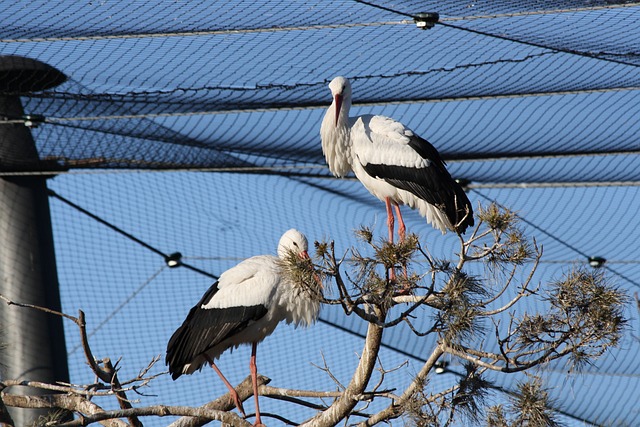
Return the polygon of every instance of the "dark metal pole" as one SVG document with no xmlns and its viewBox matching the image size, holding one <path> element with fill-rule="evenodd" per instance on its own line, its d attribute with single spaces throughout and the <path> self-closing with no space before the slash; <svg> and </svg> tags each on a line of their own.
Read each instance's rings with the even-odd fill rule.
<svg viewBox="0 0 640 427">
<path fill-rule="evenodd" d="M 30 129 L 22 123 L 1 123 L 8 120 L 22 118 L 24 113 L 19 94 L 47 89 L 63 82 L 66 78 L 61 72 L 41 62 L 16 56 L 0 56 L 0 293 L 13 301 L 38 305 L 60 311 L 61 307 L 46 181 L 47 177 L 43 175 L 26 176 L 22 175 L 11 176 L 6 172 L 27 171 L 37 171 L 42 168 Z M 7 379 L 30 380 L 46 382 L 69 381 L 62 318 L 34 310 L 0 304 L 0 341 L 4 346 L 0 351 L 0 377 Z M 22 410 L 10 408 L 10 412 L 16 426 L 28 425 L 39 416 L 48 414 L 47 410 Z M 23 394 L 47 394 L 42 390 L 20 387 Z"/>
</svg>

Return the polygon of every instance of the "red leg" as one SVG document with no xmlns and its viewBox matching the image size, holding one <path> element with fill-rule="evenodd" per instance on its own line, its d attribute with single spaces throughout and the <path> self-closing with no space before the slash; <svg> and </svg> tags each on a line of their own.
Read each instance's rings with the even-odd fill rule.
<svg viewBox="0 0 640 427">
<path fill-rule="evenodd" d="M 391 207 L 392 203 L 388 197 L 385 198 L 385 202 L 388 218 L 389 238 L 389 242 L 393 245 L 394 227 L 394 218 L 393 211 Z M 389 270 L 389 280 L 394 282 L 395 278 L 395 271 L 393 267 Z"/>
<path fill-rule="evenodd" d="M 257 381 L 257 366 L 256 361 L 257 343 L 252 343 L 252 352 L 250 362 L 250 368 L 252 379 L 254 397 L 255 401 L 256 418 L 253 426 L 258 426 L 262 425 L 259 408 L 258 388 Z"/>
<path fill-rule="evenodd" d="M 394 204 L 395 209 L 398 217 L 399 227 L 398 231 L 401 243 L 405 241 L 406 235 L 406 227 L 404 222 L 402 216 L 400 208 L 398 204 Z M 409 289 L 405 284 L 405 288 L 398 293 L 402 295 L 409 293 Z M 408 276 L 406 263 L 403 267 L 404 277 L 407 278 Z"/>
<path fill-rule="evenodd" d="M 406 229 L 405 224 L 403 220 L 400 208 L 398 204 L 394 203 L 394 207 L 396 211 L 398 217 L 399 227 L 398 231 L 401 243 L 402 242 L 404 242 L 406 234 Z"/>
<path fill-rule="evenodd" d="M 213 360 L 206 355 L 204 357 L 219 376 L 227 387 L 232 398 L 238 410 L 242 415 L 244 417 L 246 417 L 242 403 L 237 392 L 215 364 Z"/>
<path fill-rule="evenodd" d="M 386 207 L 388 218 L 388 222 L 389 242 L 393 244 L 394 226 L 394 217 L 393 212 L 391 206 L 391 202 L 388 196 L 385 200 Z"/>
</svg>

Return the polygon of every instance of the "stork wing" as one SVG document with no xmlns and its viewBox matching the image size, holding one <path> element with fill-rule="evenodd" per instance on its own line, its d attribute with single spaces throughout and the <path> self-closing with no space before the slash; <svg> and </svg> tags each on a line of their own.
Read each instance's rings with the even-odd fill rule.
<svg viewBox="0 0 640 427">
<path fill-rule="evenodd" d="M 195 358 L 230 337 L 245 329 L 250 323 L 258 320 L 265 316 L 273 299 L 273 295 L 280 279 L 277 258 L 273 256 L 263 255 L 252 257 L 224 272 L 216 283 L 211 286 L 196 305 L 190 311 L 182 325 L 175 332 L 168 343 L 166 361 L 174 379 L 180 376 L 185 365 L 192 363 Z"/>
<path fill-rule="evenodd" d="M 267 313 L 267 307 L 263 305 L 239 306 L 220 308 L 204 308 L 218 291 L 218 281 L 211 286 L 198 303 L 189 312 L 184 322 L 174 333 L 170 339 L 167 348 L 166 362 L 173 379 L 178 378 L 182 373 L 182 369 L 185 364 L 191 363 L 193 359 L 227 338 L 245 328 L 249 322 L 258 320 Z"/>
<path fill-rule="evenodd" d="M 362 116 L 362 123 L 357 122 L 352 131 L 352 138 L 358 159 L 367 173 L 373 177 L 381 179 L 397 188 L 407 191 L 435 206 L 446 214 L 452 224 L 457 224 L 466 216 L 459 228 L 460 233 L 474 223 L 471 204 L 463 189 L 451 176 L 437 150 L 426 140 L 418 136 L 395 120 L 380 116 Z"/>
</svg>

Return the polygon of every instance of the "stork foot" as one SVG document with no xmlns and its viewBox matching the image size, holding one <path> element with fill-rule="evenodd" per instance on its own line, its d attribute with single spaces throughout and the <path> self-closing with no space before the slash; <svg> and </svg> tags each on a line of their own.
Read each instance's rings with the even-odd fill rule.
<svg viewBox="0 0 640 427">
<path fill-rule="evenodd" d="M 394 296 L 401 296 L 410 295 L 412 291 L 412 288 L 408 279 L 407 267 L 403 265 L 403 273 L 400 277 L 396 277 L 395 272 L 392 278 L 390 273 L 389 283 L 394 287 Z"/>
<path fill-rule="evenodd" d="M 403 287 L 395 292 L 395 296 L 403 296 L 410 295 L 411 293 L 411 288 L 409 287 Z"/>
<path fill-rule="evenodd" d="M 230 394 L 238 410 L 243 417 L 244 418 L 246 418 L 246 414 L 243 407 L 242 402 L 239 397 L 238 393 L 237 393 L 234 389 L 232 393 L 230 389 Z"/>
</svg>

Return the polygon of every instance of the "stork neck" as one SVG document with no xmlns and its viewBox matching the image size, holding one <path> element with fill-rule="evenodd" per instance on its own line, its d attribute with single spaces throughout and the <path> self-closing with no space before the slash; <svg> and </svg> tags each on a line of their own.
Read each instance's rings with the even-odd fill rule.
<svg viewBox="0 0 640 427">
<path fill-rule="evenodd" d="M 342 127 L 349 128 L 349 117 L 351 102 L 350 96 L 346 96 L 342 98 L 342 103 L 339 117 L 336 126 L 338 127 Z M 333 103 L 334 109 L 336 107 Z"/>
<path fill-rule="evenodd" d="M 336 143 L 343 146 L 350 146 L 351 144 L 350 137 L 349 139 L 350 128 L 348 124 L 348 119 L 345 119 L 341 116 L 337 123 L 335 127 L 335 133 Z"/>
<path fill-rule="evenodd" d="M 332 103 L 324 117 L 321 129 L 321 135 L 323 152 L 330 170 L 335 176 L 342 177 L 349 173 L 351 169 L 350 163 L 351 151 L 350 131 L 348 115 L 348 105 L 343 104 L 337 123 L 335 113 L 336 104 Z"/>
<path fill-rule="evenodd" d="M 342 103 L 340 113 L 337 121 L 335 124 L 336 142 L 341 145 L 346 146 L 350 145 L 350 141 L 349 134 L 350 130 L 349 121 L 349 114 L 351 103 L 350 99 L 345 97 Z M 336 105 L 332 103 L 333 113 L 335 117 L 335 111 Z"/>
</svg>

